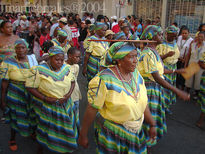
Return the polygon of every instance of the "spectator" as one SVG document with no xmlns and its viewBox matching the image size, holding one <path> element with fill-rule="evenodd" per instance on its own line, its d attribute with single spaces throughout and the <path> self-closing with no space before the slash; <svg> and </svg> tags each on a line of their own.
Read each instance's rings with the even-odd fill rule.
<svg viewBox="0 0 205 154">
<path fill-rule="evenodd" d="M 79 46 L 80 46 L 78 42 L 78 38 L 80 35 L 78 30 L 74 25 L 74 21 L 73 20 L 69 20 L 68 24 L 69 23 L 70 30 L 71 28 L 72 36 L 73 46 L 77 48 L 79 48 Z"/>
</svg>

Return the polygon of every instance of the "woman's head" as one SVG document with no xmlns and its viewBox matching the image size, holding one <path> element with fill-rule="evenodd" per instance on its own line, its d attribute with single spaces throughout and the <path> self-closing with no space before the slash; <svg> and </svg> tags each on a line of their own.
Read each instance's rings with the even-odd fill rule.
<svg viewBox="0 0 205 154">
<path fill-rule="evenodd" d="M 60 43 L 64 43 L 67 38 L 68 35 L 66 31 L 61 29 L 60 28 L 57 32 L 57 36 L 58 40 Z"/>
<path fill-rule="evenodd" d="M 78 64 L 80 61 L 81 52 L 76 48 L 75 47 L 71 47 L 68 51 L 67 53 L 69 62 L 72 64 Z"/>
<path fill-rule="evenodd" d="M 114 36 L 115 33 L 111 30 L 107 30 L 105 34 L 105 38 L 109 40 L 112 40 Z"/>
<path fill-rule="evenodd" d="M 170 42 L 174 41 L 176 39 L 178 30 L 177 27 L 176 27 L 173 25 L 169 26 L 166 30 L 167 37 L 167 41 Z"/>
<path fill-rule="evenodd" d="M 147 26 L 145 30 L 143 32 L 140 38 L 140 39 L 145 40 L 153 40 L 157 42 L 157 44 L 160 44 L 162 41 L 162 31 L 161 27 L 154 25 L 150 25 L 148 26 Z"/>
<path fill-rule="evenodd" d="M 103 37 L 105 36 L 106 28 L 107 30 L 107 25 L 105 23 L 97 22 L 95 25 L 95 30 L 97 35 L 102 38 Z"/>
<path fill-rule="evenodd" d="M 189 36 L 189 29 L 186 27 L 184 27 L 181 31 L 182 39 L 186 40 Z"/>
<path fill-rule="evenodd" d="M 49 52 L 49 58 L 50 64 L 54 70 L 58 70 L 63 66 L 64 60 L 64 51 L 62 47 L 58 46 L 54 46 L 50 48 L 48 54 Z"/>
<path fill-rule="evenodd" d="M 28 44 L 26 41 L 27 40 L 21 39 L 17 39 L 14 44 L 16 54 L 18 59 L 24 59 L 26 57 L 29 45 Z"/>
<path fill-rule="evenodd" d="M 197 30 L 201 31 L 205 31 L 205 23 L 202 23 L 199 27 L 199 29 Z"/>
<path fill-rule="evenodd" d="M 111 46 L 106 54 L 105 61 L 106 61 L 106 65 L 117 65 L 122 69 L 127 72 L 133 72 L 135 70 L 137 62 L 138 52 L 136 48 L 132 44 L 124 42 L 118 42 L 116 43 L 115 43 Z"/>
<path fill-rule="evenodd" d="M 13 28 L 11 22 L 7 20 L 8 21 L 3 21 L 0 26 L 1 32 L 7 35 L 12 35 L 13 33 Z"/>
<path fill-rule="evenodd" d="M 123 27 L 122 28 L 123 33 L 124 32 L 126 36 L 129 36 L 129 31 L 130 33 L 129 26 L 125 26 Z"/>
<path fill-rule="evenodd" d="M 120 32 L 118 33 L 117 33 L 114 35 L 114 39 L 117 40 L 126 40 L 126 36 L 124 32 Z"/>
<path fill-rule="evenodd" d="M 95 25 L 94 24 L 90 24 L 88 27 L 88 33 L 90 33 L 90 35 L 94 35 L 95 33 Z"/>
<path fill-rule="evenodd" d="M 202 43 L 205 39 L 205 31 L 200 31 L 198 34 L 197 39 L 198 43 Z"/>
</svg>

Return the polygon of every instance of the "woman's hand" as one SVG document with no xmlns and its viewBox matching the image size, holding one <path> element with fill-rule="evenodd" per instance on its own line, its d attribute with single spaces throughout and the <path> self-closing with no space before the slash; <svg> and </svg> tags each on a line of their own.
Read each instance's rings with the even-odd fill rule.
<svg viewBox="0 0 205 154">
<path fill-rule="evenodd" d="M 47 103 L 51 104 L 56 103 L 58 99 L 50 97 L 45 97 L 45 100 L 43 100 Z"/>
<path fill-rule="evenodd" d="M 179 97 L 185 101 L 190 99 L 190 94 L 187 93 L 183 91 L 179 90 L 178 90 L 176 94 L 179 96 L 177 97 Z"/>
<path fill-rule="evenodd" d="M 83 67 L 82 73 L 85 78 L 87 74 L 87 68 L 85 67 Z"/>
<path fill-rule="evenodd" d="M 173 51 L 171 51 L 167 53 L 167 57 L 171 57 L 176 53 Z"/>
<path fill-rule="evenodd" d="M 151 126 L 149 130 L 149 136 L 151 140 L 152 138 L 153 142 L 156 138 L 157 132 L 156 131 L 156 127 L 154 126 L 155 127 Z"/>
<path fill-rule="evenodd" d="M 79 145 L 80 145 L 85 148 L 88 148 L 89 143 L 88 142 L 88 137 L 86 136 L 84 136 L 80 134 L 78 140 Z"/>
<path fill-rule="evenodd" d="M 181 68 L 183 69 L 179 69 L 175 70 L 175 72 L 173 73 L 181 74 L 186 72 L 185 69 Z"/>
</svg>

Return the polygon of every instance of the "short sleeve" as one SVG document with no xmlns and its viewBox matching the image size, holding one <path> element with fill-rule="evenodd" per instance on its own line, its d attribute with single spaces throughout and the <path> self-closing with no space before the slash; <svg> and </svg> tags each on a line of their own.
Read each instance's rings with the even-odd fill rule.
<svg viewBox="0 0 205 154">
<path fill-rule="evenodd" d="M 150 53 L 146 53 L 143 59 L 144 65 L 144 69 L 145 73 L 150 74 L 158 71 L 157 65 L 157 61 L 155 55 L 153 53 L 149 52 Z"/>
<path fill-rule="evenodd" d="M 103 80 L 98 76 L 94 77 L 90 82 L 88 88 L 88 94 L 87 92 L 88 97 L 88 101 L 91 105 L 93 107 L 97 109 L 102 109 L 102 108 L 104 105 L 105 100 L 107 93 L 107 88 Z"/>
<path fill-rule="evenodd" d="M 9 64 L 8 64 L 4 62 L 2 62 L 0 69 L 0 78 L 2 79 L 9 80 Z"/>
<path fill-rule="evenodd" d="M 90 45 L 89 43 L 87 50 L 86 48 L 86 52 L 91 53 L 92 53 L 93 49 L 94 45 L 93 47 L 94 42 L 90 42 Z"/>
<path fill-rule="evenodd" d="M 35 66 L 31 68 L 29 72 L 28 78 L 26 80 L 25 86 L 29 88 L 38 88 L 40 84 L 40 77 L 39 72 L 37 68 L 37 66 L 36 68 Z"/>
</svg>

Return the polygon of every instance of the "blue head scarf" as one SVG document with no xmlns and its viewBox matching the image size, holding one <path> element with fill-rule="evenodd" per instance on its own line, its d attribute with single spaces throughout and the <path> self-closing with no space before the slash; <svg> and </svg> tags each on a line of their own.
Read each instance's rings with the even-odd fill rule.
<svg viewBox="0 0 205 154">
<path fill-rule="evenodd" d="M 53 56 L 59 54 L 64 54 L 64 49 L 60 46 L 54 46 L 50 48 L 48 52 L 49 54 L 49 56 Z"/>
<path fill-rule="evenodd" d="M 25 45 L 28 50 L 29 45 L 26 41 L 25 39 L 17 39 L 14 44 L 15 49 L 17 45 L 21 44 Z"/>
</svg>

